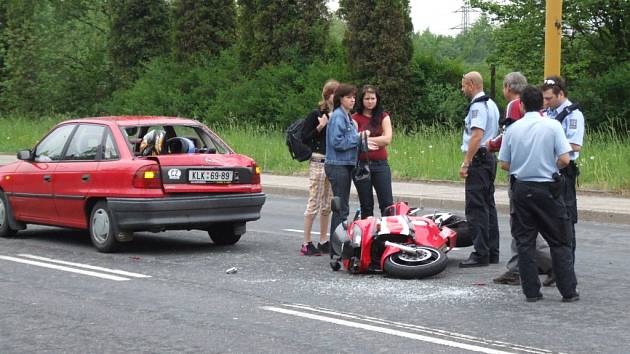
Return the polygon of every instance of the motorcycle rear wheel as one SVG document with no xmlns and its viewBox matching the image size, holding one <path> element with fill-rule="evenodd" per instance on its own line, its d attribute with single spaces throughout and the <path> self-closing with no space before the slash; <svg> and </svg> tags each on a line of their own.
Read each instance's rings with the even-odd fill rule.
<svg viewBox="0 0 630 354">
<path fill-rule="evenodd" d="M 384 272 L 393 277 L 407 279 L 417 279 L 429 277 L 442 272 L 446 267 L 448 262 L 446 254 L 439 250 L 425 246 L 414 246 L 421 252 L 417 255 L 412 255 L 408 253 L 398 252 L 391 255 L 386 258 L 384 264 Z"/>
</svg>

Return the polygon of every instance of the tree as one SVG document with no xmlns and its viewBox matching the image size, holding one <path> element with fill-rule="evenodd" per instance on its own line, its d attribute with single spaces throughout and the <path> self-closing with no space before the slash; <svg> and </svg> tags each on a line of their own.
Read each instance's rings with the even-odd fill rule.
<svg viewBox="0 0 630 354">
<path fill-rule="evenodd" d="M 369 83 L 379 86 L 383 98 L 383 102 L 390 111 L 404 117 L 412 97 L 408 94 L 410 90 L 408 86 L 409 74 L 409 67 L 413 50 L 411 38 L 413 27 L 409 14 L 409 0 L 341 0 L 339 10 L 348 27 L 344 39 L 344 44 L 348 51 L 348 61 L 353 78 L 358 82 L 365 84 Z"/>
<path fill-rule="evenodd" d="M 6 11 L 7 9 L 6 2 L 2 1 L 4 2 L 0 2 L 0 102 L 2 95 L 2 86 L 1 84 L 4 80 L 4 58 L 7 47 L 6 40 Z"/>
<path fill-rule="evenodd" d="M 35 13 L 39 2 L 35 0 L 8 0 L 3 6 L 6 13 L 6 26 L 4 30 L 6 53 L 3 58 L 5 69 L 3 77 L 1 103 L 4 109 L 12 110 L 18 107 L 26 111 L 33 111 L 38 98 L 35 93 L 36 69 L 36 39 L 34 35 L 35 29 Z"/>
<path fill-rule="evenodd" d="M 212 56 L 216 55 L 223 49 L 230 47 L 236 39 L 236 5 L 234 0 L 177 0 L 175 4 L 174 19 L 174 40 L 175 52 L 178 58 L 182 59 L 196 53 L 206 53 Z"/>
<path fill-rule="evenodd" d="M 573 100 L 580 103 L 590 126 L 597 128 L 609 122 L 615 127 L 622 128 L 628 119 L 627 111 L 619 101 L 609 97 L 625 97 L 629 94 L 626 82 L 630 81 L 627 62 L 630 57 L 630 22 L 625 19 L 626 15 L 630 10 L 630 2 L 626 0 L 563 0 L 562 75 L 567 79 L 569 95 Z M 495 60 L 509 68 L 524 72 L 533 83 L 542 81 L 544 58 L 545 4 L 543 0 L 515 0 L 499 4 L 494 1 L 484 0 L 471 0 L 471 5 L 488 12 L 500 26 L 495 32 L 496 49 L 492 55 Z"/>
<path fill-rule="evenodd" d="M 616 63 L 627 61 L 630 55 L 630 22 L 623 20 L 630 9 L 630 3 L 626 0 L 563 0 L 562 72 L 569 79 L 576 78 L 584 73 L 601 73 L 607 71 L 611 62 Z M 493 55 L 498 61 L 510 67 L 516 66 L 532 78 L 542 78 L 544 57 L 545 5 L 545 0 L 513 0 L 507 3 L 501 4 L 488 0 L 471 0 L 471 5 L 489 13 L 493 20 L 500 24 L 495 36 L 496 48 Z"/>
<path fill-rule="evenodd" d="M 114 70 L 118 79 L 123 86 L 129 85 L 137 76 L 137 71 L 142 69 L 143 64 L 153 58 L 168 53 L 168 37 L 170 28 L 169 21 L 169 8 L 165 0 L 110 0 L 112 20 L 109 42 L 109 51 Z"/>
<path fill-rule="evenodd" d="M 240 56 L 245 70 L 252 72 L 268 64 L 288 62 L 303 66 L 309 64 L 324 53 L 329 36 L 329 16 L 325 0 L 244 0 L 239 2 L 239 26 L 241 38 Z"/>
</svg>

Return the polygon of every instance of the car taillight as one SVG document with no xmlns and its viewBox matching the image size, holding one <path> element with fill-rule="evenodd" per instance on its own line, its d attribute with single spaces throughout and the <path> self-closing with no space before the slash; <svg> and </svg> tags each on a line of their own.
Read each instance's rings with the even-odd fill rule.
<svg viewBox="0 0 630 354">
<path fill-rule="evenodd" d="M 251 182 L 253 184 L 260 184 L 261 182 L 260 173 L 261 175 L 261 167 L 260 167 L 255 164 L 254 164 L 252 168 L 253 168 L 253 174 Z"/>
<path fill-rule="evenodd" d="M 159 165 L 153 164 L 155 165 L 147 165 L 140 168 L 135 172 L 133 179 L 133 186 L 137 188 L 149 189 L 152 188 L 161 188 L 162 186 Z"/>
</svg>

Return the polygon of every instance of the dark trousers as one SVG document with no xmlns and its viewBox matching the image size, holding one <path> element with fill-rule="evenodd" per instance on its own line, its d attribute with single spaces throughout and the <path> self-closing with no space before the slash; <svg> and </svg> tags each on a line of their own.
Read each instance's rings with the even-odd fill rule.
<svg viewBox="0 0 630 354">
<path fill-rule="evenodd" d="M 391 175 L 391 171 L 387 160 L 372 160 L 369 162 L 370 172 L 370 177 L 360 181 L 354 181 L 355 186 L 360 200 L 361 218 L 363 219 L 373 215 L 374 205 L 373 188 L 376 193 L 379 205 L 381 216 L 384 215 L 384 210 L 393 204 L 392 182 Z"/>
<path fill-rule="evenodd" d="M 573 258 L 575 260 L 576 239 L 575 230 L 575 225 L 578 220 L 576 186 L 577 177 L 579 174 L 579 170 L 574 161 L 571 161 L 568 166 L 560 170 L 560 173 L 564 176 L 564 180 L 562 192 L 562 196 L 566 207 L 571 225 L 571 234 L 570 232 Z"/>
<path fill-rule="evenodd" d="M 535 260 L 540 274 L 549 274 L 552 269 L 552 262 L 549 247 L 542 236 L 537 236 L 536 241 Z M 518 249 L 516 244 L 516 240 L 512 237 L 511 246 L 511 257 L 505 265 L 509 272 L 519 274 L 518 261 Z M 509 183 L 508 186 L 508 195 L 510 202 L 510 211 L 512 210 L 511 203 L 511 182 L 508 178 Z"/>
<path fill-rule="evenodd" d="M 465 181 L 465 213 L 472 235 L 473 243 L 475 250 L 471 255 L 473 259 L 484 261 L 492 259 L 498 259 L 499 255 L 499 235 L 497 215 L 494 197 L 495 188 L 494 183 L 496 175 L 496 160 L 493 154 L 479 151 L 474 157 L 468 169 L 468 175 Z"/>
<path fill-rule="evenodd" d="M 338 212 L 333 211 L 331 220 L 330 235 L 332 236 L 337 226 L 347 219 L 349 214 L 349 201 L 352 177 L 352 171 L 355 165 L 335 165 L 325 164 L 325 172 L 331 184 L 332 193 L 334 197 L 340 197 L 340 211 Z M 331 248 L 331 259 L 335 253 Z"/>
<path fill-rule="evenodd" d="M 563 199 L 553 196 L 550 183 L 525 182 L 515 181 L 512 185 L 511 233 L 517 244 L 519 272 L 523 291 L 526 297 L 536 297 L 540 292 L 540 281 L 538 277 L 538 268 L 535 260 L 536 244 L 536 238 L 539 231 L 550 247 L 553 268 L 556 275 L 556 283 L 562 297 L 570 297 L 575 294 L 577 281 L 574 271 L 570 237 L 570 225 Z"/>
</svg>

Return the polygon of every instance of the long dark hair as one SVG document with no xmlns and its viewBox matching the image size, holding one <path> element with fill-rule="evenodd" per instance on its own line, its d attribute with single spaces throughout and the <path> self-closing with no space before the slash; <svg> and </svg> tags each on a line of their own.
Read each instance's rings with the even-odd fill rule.
<svg viewBox="0 0 630 354">
<path fill-rule="evenodd" d="M 381 97 L 379 91 L 377 87 L 372 85 L 364 85 L 361 90 L 358 97 L 356 107 L 357 105 L 357 112 L 362 115 L 365 109 L 363 103 L 363 99 L 366 94 L 370 93 L 375 95 L 377 101 L 376 105 L 372 110 L 372 115 L 369 122 L 368 126 L 371 131 L 380 131 L 384 113 L 381 103 Z"/>
<path fill-rule="evenodd" d="M 356 87 L 352 85 L 343 83 L 339 85 L 335 91 L 334 100 L 334 109 L 338 108 L 341 104 L 341 98 L 351 94 L 356 94 Z"/>
</svg>

